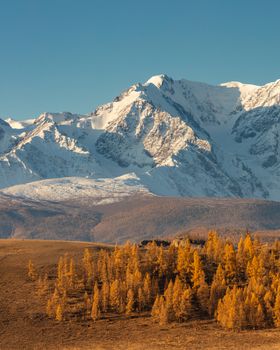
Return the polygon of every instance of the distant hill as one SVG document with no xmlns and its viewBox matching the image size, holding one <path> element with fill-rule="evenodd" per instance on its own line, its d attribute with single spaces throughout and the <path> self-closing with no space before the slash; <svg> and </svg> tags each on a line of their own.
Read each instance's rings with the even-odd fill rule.
<svg viewBox="0 0 280 350">
<path fill-rule="evenodd" d="M 169 237 L 180 234 L 187 233 L 198 235 L 206 235 L 207 231 L 212 228 L 216 229 L 222 234 L 237 234 L 244 233 L 247 229 L 253 232 L 258 230 L 260 235 L 270 239 L 277 237 L 280 229 L 280 203 L 271 201 L 247 199 L 176 198 L 151 196 L 143 194 L 132 194 L 117 202 L 97 206 L 94 198 L 87 197 L 82 200 L 78 198 L 60 202 L 40 201 L 10 196 L 1 194 L 0 199 L 0 238 L 20 238 L 76 240 L 115 243 L 120 243 L 128 240 L 135 241 L 155 237 Z"/>
</svg>

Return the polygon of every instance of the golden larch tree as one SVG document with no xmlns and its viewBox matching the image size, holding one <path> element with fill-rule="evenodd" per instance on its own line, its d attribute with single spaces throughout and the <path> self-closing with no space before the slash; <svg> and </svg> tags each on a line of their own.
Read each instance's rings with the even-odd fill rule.
<svg viewBox="0 0 280 350">
<path fill-rule="evenodd" d="M 102 284 L 101 293 L 101 301 L 102 311 L 106 313 L 109 307 L 110 299 L 110 286 L 108 282 L 106 281 L 105 280 Z"/>
<path fill-rule="evenodd" d="M 186 287 L 183 292 L 180 303 L 180 310 L 178 314 L 177 315 L 177 319 L 180 323 L 181 322 L 188 320 L 192 312 L 192 291 L 190 287 Z"/>
<path fill-rule="evenodd" d="M 152 301 L 152 283 L 151 278 L 149 274 L 150 273 L 146 273 L 144 278 L 143 287 L 144 305 L 146 307 L 150 306 L 150 305 Z"/>
<path fill-rule="evenodd" d="M 129 315 L 133 312 L 134 308 L 135 301 L 134 298 L 134 294 L 132 289 L 129 289 L 127 293 L 126 306 L 125 311 L 127 315 Z"/>
<path fill-rule="evenodd" d="M 191 242 L 187 239 L 184 245 L 180 245 L 178 248 L 177 266 L 177 270 L 181 278 L 186 281 L 186 280 L 190 279 L 191 272 L 192 268 L 192 249 L 190 243 Z"/>
<path fill-rule="evenodd" d="M 175 319 L 179 320 L 181 313 L 181 305 L 182 297 L 184 290 L 184 289 L 183 285 L 178 276 L 177 276 L 173 287 L 172 304 L 174 312 Z"/>
<path fill-rule="evenodd" d="M 221 264 L 219 264 L 213 279 L 210 290 L 209 309 L 209 313 L 212 317 L 213 316 L 217 308 L 218 302 L 224 295 L 226 291 L 226 285 L 225 274 Z"/>
<path fill-rule="evenodd" d="M 94 287 L 93 301 L 92 304 L 91 313 L 91 317 L 94 322 L 99 319 L 101 314 L 100 309 L 100 296 L 99 289 L 97 283 L 96 283 Z"/>
<path fill-rule="evenodd" d="M 160 297 L 161 296 L 157 295 L 154 302 L 151 312 L 151 315 L 153 320 L 158 322 L 159 321 L 160 307 Z"/>
<path fill-rule="evenodd" d="M 28 265 L 28 276 L 30 279 L 30 280 L 34 281 L 37 277 L 37 273 L 34 265 L 32 261 L 33 260 L 29 260 Z"/>
</svg>

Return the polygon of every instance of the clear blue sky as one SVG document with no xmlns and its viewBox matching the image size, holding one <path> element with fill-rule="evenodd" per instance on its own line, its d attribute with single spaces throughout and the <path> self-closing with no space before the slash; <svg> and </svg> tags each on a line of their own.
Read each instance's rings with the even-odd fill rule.
<svg viewBox="0 0 280 350">
<path fill-rule="evenodd" d="M 11 116 L 17 119 L 33 117 L 45 111 L 69 111 L 83 113 L 90 112 L 98 105 L 109 101 L 134 82 L 143 82 L 153 75 L 165 73 L 176 79 L 183 78 L 215 84 L 232 80 L 262 84 L 280 78 L 280 0 L 274 0 L 78 0 L 0 0 L 0 118 Z"/>
</svg>

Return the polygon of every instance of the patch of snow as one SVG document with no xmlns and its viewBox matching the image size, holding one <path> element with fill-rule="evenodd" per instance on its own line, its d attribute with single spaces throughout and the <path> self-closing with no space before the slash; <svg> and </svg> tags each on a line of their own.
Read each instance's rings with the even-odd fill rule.
<svg viewBox="0 0 280 350">
<path fill-rule="evenodd" d="M 76 177 L 52 179 L 37 181 L 21 185 L 14 186 L 3 189 L 0 193 L 11 196 L 25 198 L 42 201 L 57 201 L 70 200 L 76 198 L 84 199 L 86 198 L 90 198 L 93 204 L 98 205 L 117 202 L 127 197 L 135 194 L 150 195 L 150 192 L 141 183 L 139 178 L 134 174 L 128 174 L 115 178 L 105 178 L 93 179 Z"/>
<path fill-rule="evenodd" d="M 19 120 L 15 120 L 11 118 L 9 118 L 5 120 L 11 127 L 11 128 L 16 129 L 25 129 L 25 128 L 34 124 L 35 119 Z"/>
</svg>

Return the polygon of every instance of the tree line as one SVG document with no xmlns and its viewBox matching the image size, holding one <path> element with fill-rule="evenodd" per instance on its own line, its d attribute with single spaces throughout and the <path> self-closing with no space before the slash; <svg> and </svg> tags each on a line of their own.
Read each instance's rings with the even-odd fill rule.
<svg viewBox="0 0 280 350">
<path fill-rule="evenodd" d="M 55 282 L 47 275 L 39 276 L 33 263 L 29 261 L 28 276 L 32 281 L 36 281 L 38 294 L 46 299 L 46 315 L 59 321 L 71 318 L 97 320 L 114 314 L 124 314 L 128 316 L 134 314 L 145 315 L 150 314 L 153 320 L 162 324 L 173 322 L 185 322 L 191 318 L 214 317 L 223 327 L 236 330 L 272 327 L 280 327 L 280 243 L 265 244 L 248 234 L 240 239 L 237 245 L 227 239 L 219 237 L 215 231 L 210 231 L 204 247 L 193 246 L 187 238 L 177 247 L 171 244 L 168 248 L 159 247 L 153 241 L 144 249 L 128 242 L 122 246 L 117 246 L 113 249 L 85 249 L 81 261 L 76 261 L 67 253 L 58 260 Z"/>
</svg>

